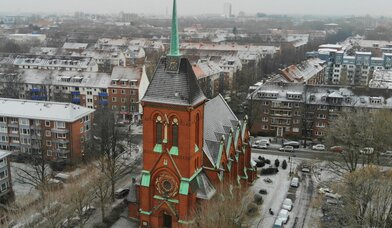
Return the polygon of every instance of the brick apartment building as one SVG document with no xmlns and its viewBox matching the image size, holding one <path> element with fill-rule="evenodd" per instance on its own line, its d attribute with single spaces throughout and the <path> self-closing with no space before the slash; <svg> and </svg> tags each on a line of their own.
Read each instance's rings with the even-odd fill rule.
<svg viewBox="0 0 392 228">
<path fill-rule="evenodd" d="M 251 133 L 256 134 L 283 137 L 287 138 L 292 137 L 300 138 L 306 136 L 315 139 L 319 139 L 323 137 L 329 122 L 337 118 L 341 112 L 350 112 L 356 109 L 366 110 L 370 112 L 383 109 L 388 110 L 392 110 L 392 93 L 385 89 L 359 88 L 339 86 L 313 85 L 308 85 L 292 83 L 268 83 L 261 85 L 247 97 L 250 111 L 250 117 L 252 122 Z"/>
<path fill-rule="evenodd" d="M 92 123 L 94 110 L 69 103 L 63 103 L 39 101 L 8 99 L 0 98 L 0 149 L 18 153 L 33 154 L 38 152 L 44 150 L 48 158 L 52 160 L 62 159 L 76 161 L 83 156 L 84 149 L 83 142 L 88 139 Z"/>
</svg>

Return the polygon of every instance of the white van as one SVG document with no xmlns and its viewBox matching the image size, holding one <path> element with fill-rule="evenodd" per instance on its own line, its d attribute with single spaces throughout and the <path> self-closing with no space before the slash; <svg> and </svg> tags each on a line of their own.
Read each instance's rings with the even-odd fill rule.
<svg viewBox="0 0 392 228">
<path fill-rule="evenodd" d="M 299 178 L 297 177 L 293 177 L 293 178 L 290 184 L 291 187 L 295 187 L 298 188 L 299 186 Z"/>
</svg>

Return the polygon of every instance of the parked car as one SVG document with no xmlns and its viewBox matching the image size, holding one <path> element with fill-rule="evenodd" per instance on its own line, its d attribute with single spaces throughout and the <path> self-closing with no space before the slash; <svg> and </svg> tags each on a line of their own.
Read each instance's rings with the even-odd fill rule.
<svg viewBox="0 0 392 228">
<path fill-rule="evenodd" d="M 295 148 L 299 148 L 300 147 L 300 143 L 296 141 L 286 141 L 288 142 L 284 142 L 283 145 L 284 146 L 291 146 Z"/>
<path fill-rule="evenodd" d="M 293 204 L 292 200 L 288 198 L 287 198 L 283 201 L 282 208 L 287 210 L 290 211 L 292 210 Z"/>
<path fill-rule="evenodd" d="M 293 177 L 293 178 L 290 184 L 291 187 L 295 187 L 298 188 L 299 186 L 299 178 L 297 177 Z"/>
<path fill-rule="evenodd" d="M 321 144 L 315 144 L 317 145 L 313 145 L 312 148 L 314 150 L 324 151 L 325 149 L 325 145 Z"/>
<path fill-rule="evenodd" d="M 284 221 L 283 220 L 282 218 L 277 218 L 274 223 L 273 228 L 282 228 L 283 226 Z"/>
<path fill-rule="evenodd" d="M 294 152 L 294 147 L 292 146 L 286 146 L 282 147 L 279 149 L 280 151 L 289 152 Z"/>
<path fill-rule="evenodd" d="M 266 189 L 260 189 L 259 192 L 261 194 L 266 195 L 268 193 Z"/>
<path fill-rule="evenodd" d="M 369 155 L 374 153 L 374 148 L 370 147 L 366 147 L 361 150 L 360 151 L 361 154 Z"/>
<path fill-rule="evenodd" d="M 86 206 L 82 208 L 82 215 L 85 216 L 90 216 L 96 209 L 95 207 L 91 206 L 87 205 L 89 206 Z"/>
<path fill-rule="evenodd" d="M 321 194 L 332 193 L 332 191 L 328 188 L 321 188 L 323 187 L 319 188 L 319 193 Z"/>
<path fill-rule="evenodd" d="M 62 228 L 72 227 L 76 227 L 78 226 L 81 219 L 77 216 L 74 217 L 65 219 L 61 225 Z"/>
<path fill-rule="evenodd" d="M 269 139 L 259 139 L 261 140 L 257 140 L 256 143 L 259 144 L 266 144 L 268 147 L 270 144 L 270 143 Z"/>
<path fill-rule="evenodd" d="M 392 151 L 387 151 L 380 153 L 380 155 L 385 156 L 392 156 Z"/>
<path fill-rule="evenodd" d="M 115 194 L 115 198 L 117 199 L 121 199 L 127 196 L 130 190 L 127 188 L 121 188 L 117 190 L 116 190 Z"/>
<path fill-rule="evenodd" d="M 278 215 L 278 218 L 282 219 L 283 223 L 286 224 L 288 222 L 289 218 L 289 214 L 288 210 L 284 209 L 281 209 Z"/>
<path fill-rule="evenodd" d="M 263 181 L 267 183 L 272 183 L 272 180 L 271 179 L 267 177 L 268 178 L 264 178 Z"/>
<path fill-rule="evenodd" d="M 268 149 L 268 145 L 263 143 L 262 144 L 258 144 L 257 143 L 256 148 L 263 149 Z"/>
<path fill-rule="evenodd" d="M 343 152 L 343 148 L 340 146 L 332 146 L 330 149 L 330 151 L 334 152 L 339 153 Z"/>
<path fill-rule="evenodd" d="M 303 165 L 301 171 L 305 173 L 310 173 L 310 171 L 311 171 L 309 166 L 307 165 Z"/>
</svg>

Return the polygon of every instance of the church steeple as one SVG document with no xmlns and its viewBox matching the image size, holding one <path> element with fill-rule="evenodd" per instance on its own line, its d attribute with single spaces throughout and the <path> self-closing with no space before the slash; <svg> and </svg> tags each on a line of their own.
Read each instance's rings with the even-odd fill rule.
<svg viewBox="0 0 392 228">
<path fill-rule="evenodd" d="M 179 56 L 180 56 L 179 45 L 178 27 L 177 14 L 177 7 L 176 0 L 173 0 L 173 4 L 172 19 L 172 23 L 171 40 L 170 51 L 168 56 L 174 56 L 172 57 Z"/>
</svg>

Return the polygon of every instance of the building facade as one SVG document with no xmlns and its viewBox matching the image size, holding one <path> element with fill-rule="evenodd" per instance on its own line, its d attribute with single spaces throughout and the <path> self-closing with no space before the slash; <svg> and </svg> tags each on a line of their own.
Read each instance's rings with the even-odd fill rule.
<svg viewBox="0 0 392 228">
<path fill-rule="evenodd" d="M 248 96 L 250 115 L 252 122 L 251 134 L 266 135 L 287 138 L 302 138 L 307 137 L 315 139 L 322 139 L 330 122 L 337 118 L 343 112 L 350 112 L 357 109 L 366 110 L 370 112 L 377 110 L 392 110 L 392 94 L 388 89 L 360 88 L 340 86 L 312 85 L 307 85 L 292 83 L 268 83 L 261 85 Z"/>
<path fill-rule="evenodd" d="M 140 104 L 140 100 L 143 96 L 148 86 L 149 81 L 144 67 L 122 67 L 118 66 L 113 68 L 112 74 L 105 73 L 49 70 L 29 69 L 20 69 L 13 75 L 0 74 L 0 89 L 10 85 L 10 81 L 15 84 L 19 94 L 19 98 L 26 99 L 46 101 L 69 102 L 92 109 L 96 109 L 102 106 L 107 106 L 118 113 L 120 121 L 140 121 L 142 113 L 142 109 Z M 9 79 L 10 77 L 19 78 L 16 80 Z M 6 96 L 6 94 L 0 94 L 0 96 Z"/>
<path fill-rule="evenodd" d="M 72 104 L 25 100 L 8 99 L 0 98 L 0 149 L 18 153 L 33 155 L 44 151 L 47 157 L 51 160 L 57 160 L 62 159 L 76 161 L 82 158 L 84 153 L 84 141 L 89 139 L 89 135 L 91 131 L 94 110 Z"/>
<path fill-rule="evenodd" d="M 12 182 L 11 176 L 10 161 L 9 156 L 11 153 L 7 151 L 3 150 L 0 150 L 0 202 L 3 203 L 13 195 Z M 3 216 L 0 216 L 0 220 L 1 218 Z"/>
</svg>

